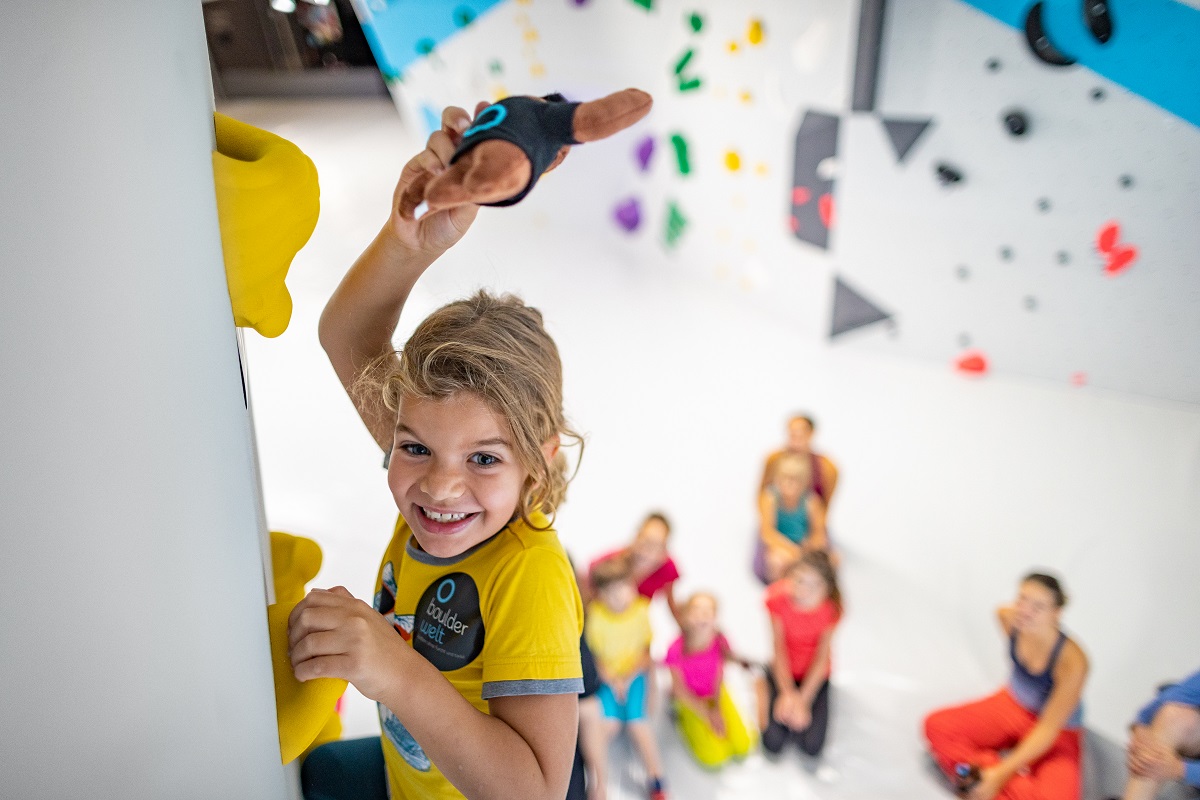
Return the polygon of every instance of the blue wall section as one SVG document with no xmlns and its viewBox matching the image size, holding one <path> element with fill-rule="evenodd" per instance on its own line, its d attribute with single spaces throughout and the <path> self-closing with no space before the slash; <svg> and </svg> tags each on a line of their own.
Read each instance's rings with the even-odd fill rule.
<svg viewBox="0 0 1200 800">
<path fill-rule="evenodd" d="M 412 64 L 469 24 L 473 20 L 503 0 L 379 0 L 366 3 L 368 14 L 360 21 L 382 72 L 388 79 L 397 79 Z"/>
<path fill-rule="evenodd" d="M 1043 21 L 1048 37 L 1056 48 L 1090 69 L 1191 123 L 1200 127 L 1200 11 L 1173 0 L 1108 0 L 1115 32 L 1108 43 L 1102 45 L 1092 37 L 1084 21 L 1081 0 L 1044 0 Z M 968 4 L 1023 32 L 1026 15 L 1034 3 L 1029 0 L 962 0 Z"/>
</svg>

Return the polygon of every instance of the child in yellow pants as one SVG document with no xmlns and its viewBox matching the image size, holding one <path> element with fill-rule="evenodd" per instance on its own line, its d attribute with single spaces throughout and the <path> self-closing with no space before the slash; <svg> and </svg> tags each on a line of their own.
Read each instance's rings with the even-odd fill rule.
<svg viewBox="0 0 1200 800">
<path fill-rule="evenodd" d="M 688 599 L 680 614 L 682 634 L 669 648 L 665 661 L 672 673 L 672 690 L 680 735 L 698 762 L 706 768 L 716 768 L 731 758 L 740 758 L 746 755 L 753 745 L 753 739 L 723 683 L 724 661 L 729 660 L 740 661 L 732 652 L 727 641 L 717 628 L 717 601 L 711 594 L 697 593 Z"/>
</svg>

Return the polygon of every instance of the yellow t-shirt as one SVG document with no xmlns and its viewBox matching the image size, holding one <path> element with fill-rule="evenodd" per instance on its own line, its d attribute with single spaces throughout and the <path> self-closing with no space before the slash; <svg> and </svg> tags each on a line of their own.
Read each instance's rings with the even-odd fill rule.
<svg viewBox="0 0 1200 800">
<path fill-rule="evenodd" d="M 486 541 L 456 557 L 438 558 L 419 550 L 402 516 L 384 557 L 377 581 L 374 605 L 409 644 L 439 669 L 461 695 L 480 711 L 489 713 L 488 698 L 524 695 L 577 694 L 583 690 L 579 643 L 583 621 L 582 603 L 569 562 L 554 530 L 538 531 L 517 520 Z M 390 709 L 378 704 L 391 800 L 460 800 L 464 796 L 442 775 Z M 537 514 L 532 522 L 543 526 L 547 519 Z"/>
<path fill-rule="evenodd" d="M 611 676 L 620 677 L 628 675 L 643 657 L 651 642 L 652 635 L 649 611 L 649 599 L 639 596 L 623 612 L 615 613 L 599 601 L 593 601 L 588 606 L 587 614 L 586 641 L 596 659 Z"/>
</svg>

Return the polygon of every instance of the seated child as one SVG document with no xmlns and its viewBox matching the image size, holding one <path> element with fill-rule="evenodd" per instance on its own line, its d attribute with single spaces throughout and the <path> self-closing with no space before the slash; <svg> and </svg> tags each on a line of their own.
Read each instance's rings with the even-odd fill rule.
<svg viewBox="0 0 1200 800">
<path fill-rule="evenodd" d="M 588 571 L 601 561 L 621 554 L 629 559 L 631 574 L 640 595 L 651 600 L 660 594 L 665 598 L 673 617 L 678 621 L 679 611 L 674 593 L 675 582 L 681 577 L 678 568 L 666 547 L 671 533 L 670 523 L 664 513 L 655 511 L 647 515 L 638 530 L 632 543 L 622 548 L 598 557 L 590 566 Z M 586 600 L 591 598 L 587 593 L 591 588 L 580 585 Z"/>
<path fill-rule="evenodd" d="M 764 583 L 769 584 L 779 579 L 790 564 L 808 550 L 829 551 L 825 527 L 825 509 L 823 503 L 812 490 L 813 476 L 809 460 L 794 454 L 786 453 L 775 462 L 770 484 L 761 492 L 759 501 L 760 523 L 754 562 L 754 572 Z"/>
<path fill-rule="evenodd" d="M 831 640 L 842 612 L 840 591 L 830 559 L 823 551 L 809 550 L 789 568 L 785 577 L 768 588 L 766 602 L 773 628 L 774 653 L 771 663 L 767 666 L 765 687 L 760 687 L 760 721 L 763 747 L 770 753 L 779 753 L 790 738 L 807 755 L 818 756 L 824 746 L 829 715 L 829 677 L 831 673 Z"/>
<path fill-rule="evenodd" d="M 752 745 L 752 739 L 723 682 L 724 661 L 733 660 L 748 666 L 748 662 L 735 656 L 726 639 L 717 626 L 717 600 L 713 595 L 701 592 L 693 595 L 682 605 L 680 614 L 682 634 L 668 649 L 665 662 L 672 672 L 672 690 L 680 735 L 692 754 L 703 767 L 716 768 L 731 758 L 741 758 L 748 753 Z"/>
<path fill-rule="evenodd" d="M 650 800 L 665 800 L 666 796 L 657 746 L 646 715 L 647 673 L 654 667 L 650 657 L 651 629 L 647 599 L 639 596 L 631 575 L 629 559 L 616 555 L 595 565 L 591 576 L 595 597 L 588 606 L 585 638 L 595 658 L 601 684 L 598 692 L 604 715 L 603 738 L 604 749 L 624 724 L 644 763 L 648 774 L 648 792 Z M 594 764 L 596 782 L 588 793 L 596 800 L 605 798 L 606 768 L 603 757 Z"/>
</svg>

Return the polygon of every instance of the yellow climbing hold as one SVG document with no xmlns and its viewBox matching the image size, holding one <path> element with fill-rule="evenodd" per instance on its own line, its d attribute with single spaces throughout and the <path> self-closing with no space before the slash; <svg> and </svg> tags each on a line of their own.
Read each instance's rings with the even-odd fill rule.
<svg viewBox="0 0 1200 800">
<path fill-rule="evenodd" d="M 753 98 L 752 93 L 748 90 L 742 90 L 739 94 L 739 99 L 744 103 L 748 104 L 752 102 Z"/>
<path fill-rule="evenodd" d="M 287 328 L 292 312 L 292 301 L 284 281 L 295 254 L 306 244 L 316 225 L 319 209 L 318 175 L 312 161 L 294 144 L 273 134 L 218 113 L 214 115 L 216 148 L 212 155 L 217 210 L 229 293 L 236 326 L 253 328 L 266 338 L 279 336 Z"/>
<path fill-rule="evenodd" d="M 756 175 L 760 177 L 765 177 L 768 173 L 768 165 L 764 162 L 760 162 L 755 165 L 754 171 Z"/>
<path fill-rule="evenodd" d="M 735 151 L 730 150 L 726 152 L 724 161 L 727 169 L 734 172 L 738 171 L 741 166 L 741 162 L 740 155 Z"/>
<path fill-rule="evenodd" d="M 748 40 L 751 45 L 760 45 L 764 39 L 764 26 L 762 20 L 756 18 L 751 20 L 747 36 Z"/>
<path fill-rule="evenodd" d="M 531 65 L 530 70 L 531 76 L 537 78 L 544 77 L 546 73 L 545 66 L 539 62 Z"/>
<path fill-rule="evenodd" d="M 732 53 L 738 51 L 739 45 L 737 41 L 732 40 L 729 41 L 727 46 L 729 51 Z"/>
</svg>

